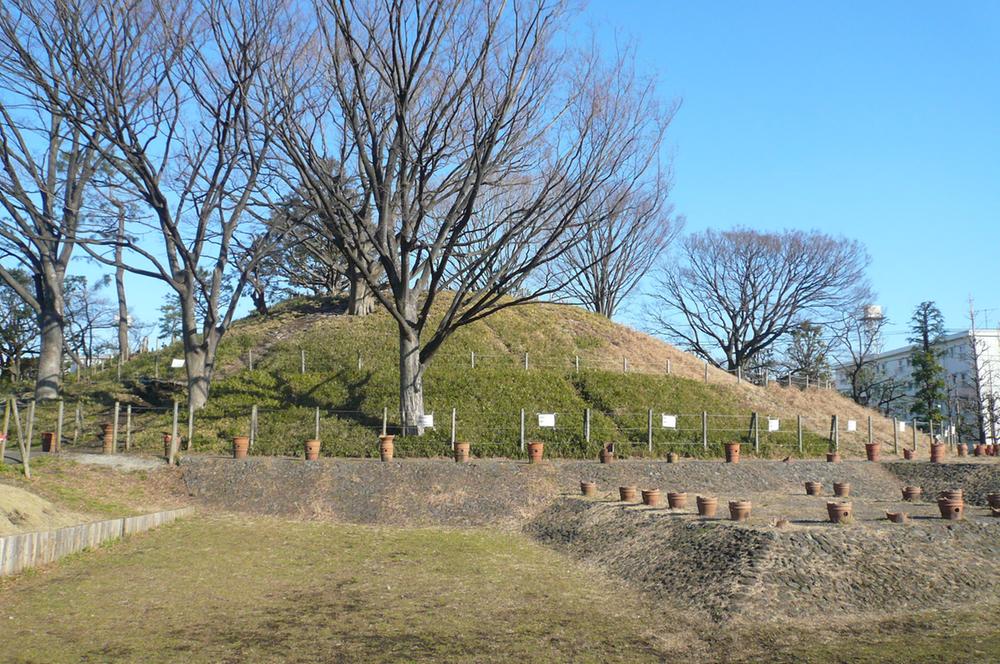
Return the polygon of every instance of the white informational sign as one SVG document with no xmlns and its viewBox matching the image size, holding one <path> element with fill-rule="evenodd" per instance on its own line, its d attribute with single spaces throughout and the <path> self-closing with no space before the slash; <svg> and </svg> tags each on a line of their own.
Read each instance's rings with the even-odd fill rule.
<svg viewBox="0 0 1000 664">
<path fill-rule="evenodd" d="M 662 414 L 662 428 L 676 429 L 677 424 L 676 419 L 676 415 Z"/>
<path fill-rule="evenodd" d="M 898 421 L 898 429 L 901 433 L 906 431 L 906 424 L 904 421 L 900 421 L 899 423 Z"/>
<path fill-rule="evenodd" d="M 849 419 L 848 421 L 847 419 L 847 431 L 850 432 L 855 432 L 857 429 L 857 424 L 856 420 Z"/>
<path fill-rule="evenodd" d="M 541 428 L 555 428 L 555 413 L 538 413 L 538 426 Z"/>
<path fill-rule="evenodd" d="M 185 365 L 185 360 L 182 358 L 173 358 L 171 361 L 170 367 L 174 369 L 183 368 Z"/>
<path fill-rule="evenodd" d="M 420 416 L 419 415 L 419 420 L 418 425 L 424 428 L 434 428 L 434 414 L 425 414 Z"/>
<path fill-rule="evenodd" d="M 779 429 L 780 423 L 779 419 L 775 418 L 768 418 L 767 423 L 768 431 L 771 432 L 778 431 Z"/>
</svg>

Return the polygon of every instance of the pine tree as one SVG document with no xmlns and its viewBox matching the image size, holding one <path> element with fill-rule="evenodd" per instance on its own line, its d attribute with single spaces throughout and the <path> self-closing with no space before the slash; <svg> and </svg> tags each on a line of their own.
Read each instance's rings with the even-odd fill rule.
<svg viewBox="0 0 1000 664">
<path fill-rule="evenodd" d="M 908 340 L 914 345 L 911 353 L 912 379 L 915 389 L 914 400 L 911 410 L 915 418 L 934 423 L 940 422 L 943 418 L 939 405 L 947 400 L 944 368 L 939 361 L 940 353 L 938 346 L 945 332 L 943 316 L 935 303 L 931 301 L 926 301 L 918 305 L 911 319 L 911 336 Z"/>
</svg>

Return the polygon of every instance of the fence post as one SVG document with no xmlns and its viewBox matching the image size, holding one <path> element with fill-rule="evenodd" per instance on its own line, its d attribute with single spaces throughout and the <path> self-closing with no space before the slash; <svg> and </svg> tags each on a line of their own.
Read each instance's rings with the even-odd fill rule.
<svg viewBox="0 0 1000 664">
<path fill-rule="evenodd" d="M 126 410 L 126 422 L 125 445 L 125 450 L 128 451 L 130 450 L 131 442 L 131 434 L 132 412 L 132 405 L 127 403 Z"/>
<path fill-rule="evenodd" d="M 56 436 L 55 452 L 61 452 L 62 436 L 64 420 L 64 402 L 62 398 L 60 398 L 58 404 Z M 2 453 L 0 453 L 0 459 L 2 459 Z"/>
<path fill-rule="evenodd" d="M 769 370 L 765 369 L 764 372 L 764 386 L 767 387 L 769 386 Z"/>
<path fill-rule="evenodd" d="M 77 444 L 81 427 L 82 427 L 82 409 L 81 404 L 77 401 L 75 409 L 74 422 L 73 445 Z"/>
<path fill-rule="evenodd" d="M 809 376 L 807 373 L 805 376 L 805 389 L 809 390 L 808 389 L 810 385 L 810 381 Z"/>
<path fill-rule="evenodd" d="M 523 408 L 520 411 L 520 450 L 523 452 L 525 449 L 525 412 Z"/>
<path fill-rule="evenodd" d="M 753 412 L 753 425 L 754 447 L 755 453 L 759 453 L 760 444 L 759 435 L 759 416 L 757 412 Z"/>
<path fill-rule="evenodd" d="M 251 347 L 249 350 L 248 348 L 248 359 L 249 371 L 253 371 L 254 367 L 253 360 L 253 352 Z"/>
<path fill-rule="evenodd" d="M 870 444 L 874 442 L 873 431 L 873 420 L 870 414 L 868 417 L 868 443 Z"/>
<path fill-rule="evenodd" d="M 917 449 L 917 421 L 915 418 L 912 422 L 912 432 L 913 450 L 916 451 Z"/>
<path fill-rule="evenodd" d="M 705 360 L 704 363 L 704 382 L 707 383 L 709 382 L 709 365 L 707 360 Z"/>
<path fill-rule="evenodd" d="M 185 449 L 189 450 L 193 449 L 194 427 L 194 409 L 191 408 L 189 403 L 188 410 L 188 430 L 187 443 Z"/>
<path fill-rule="evenodd" d="M 651 454 L 653 450 L 653 410 L 648 408 L 647 427 L 647 442 L 648 450 Z"/>
<path fill-rule="evenodd" d="M 835 448 L 835 451 L 839 452 L 839 416 L 834 414 L 832 418 L 833 434 L 833 440 Z"/>
<path fill-rule="evenodd" d="M 384 406 L 383 410 L 382 425 L 382 436 L 387 435 L 387 418 L 388 408 Z"/>
<path fill-rule="evenodd" d="M 622 365 L 623 369 L 623 373 L 627 373 L 628 371 L 628 362 L 627 357 L 622 356 L 624 357 L 622 358 L 623 362 Z"/>
<path fill-rule="evenodd" d="M 315 440 L 320 440 L 320 411 L 319 407 L 316 407 L 315 412 Z"/>
<path fill-rule="evenodd" d="M 800 413 L 797 417 L 797 439 L 798 449 L 801 454 L 803 451 L 803 419 Z"/>
<path fill-rule="evenodd" d="M 113 416 L 112 448 L 112 454 L 117 454 L 117 442 L 119 425 L 120 405 L 119 401 L 115 401 Z"/>
<path fill-rule="evenodd" d="M 456 419 L 457 415 L 456 408 L 453 407 L 451 411 L 451 447 L 454 452 L 456 440 Z"/>
<path fill-rule="evenodd" d="M 893 429 L 893 443 L 894 453 L 898 454 L 898 422 L 896 417 L 893 417 L 892 423 Z"/>
<path fill-rule="evenodd" d="M 575 369 L 576 373 L 579 373 L 580 369 L 580 360 L 578 355 L 576 355 L 575 358 Z"/>
<path fill-rule="evenodd" d="M 523 361 L 524 369 L 528 371 L 529 365 L 529 356 L 527 352 L 525 352 L 523 356 Z"/>
<path fill-rule="evenodd" d="M 121 358 L 119 355 L 117 362 L 117 381 L 121 383 L 121 375 L 122 365 Z"/>
<path fill-rule="evenodd" d="M 666 365 L 666 371 L 667 375 L 671 375 L 671 360 L 667 358 Z"/>
<path fill-rule="evenodd" d="M 254 403 L 251 408 L 249 431 L 249 449 L 253 449 L 256 438 L 256 434 L 258 411 L 258 406 Z"/>
<path fill-rule="evenodd" d="M 357 370 L 361 371 L 363 364 L 362 359 L 362 355 L 360 351 L 358 351 L 357 354 Z"/>
<path fill-rule="evenodd" d="M 584 434 L 585 442 L 589 444 L 591 439 L 590 431 L 591 427 L 591 413 L 590 408 L 584 408 Z"/>
<path fill-rule="evenodd" d="M 471 351 L 471 368 L 475 369 L 476 363 L 475 351 Z"/>
<path fill-rule="evenodd" d="M 10 414 L 12 397 L 8 397 L 4 403 L 4 414 L 2 434 L 2 438 L 0 438 L 0 461 L 5 457 L 7 438 L 9 432 Z"/>
<path fill-rule="evenodd" d="M 178 427 L 179 409 L 179 402 L 174 400 L 171 443 L 170 452 L 168 461 L 170 465 L 176 465 L 176 456 L 179 449 Z"/>
<path fill-rule="evenodd" d="M 305 375 L 306 371 L 306 364 L 305 353 L 304 349 L 300 349 L 300 373 Z"/>
<path fill-rule="evenodd" d="M 702 411 L 702 438 L 703 448 L 706 452 L 708 449 L 708 416 L 707 411 Z"/>
<path fill-rule="evenodd" d="M 737 382 L 740 383 L 742 382 L 742 370 L 741 366 L 737 366 L 736 374 Z"/>
</svg>

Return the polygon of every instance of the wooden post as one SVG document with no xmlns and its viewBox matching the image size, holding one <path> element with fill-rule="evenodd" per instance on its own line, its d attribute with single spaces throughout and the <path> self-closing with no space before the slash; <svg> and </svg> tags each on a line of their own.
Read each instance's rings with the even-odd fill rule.
<svg viewBox="0 0 1000 664">
<path fill-rule="evenodd" d="M 805 376 L 805 388 L 808 390 L 810 383 L 809 375 L 807 373 Z"/>
<path fill-rule="evenodd" d="M 320 411 L 319 407 L 316 407 L 315 412 L 315 440 L 320 440 Z"/>
<path fill-rule="evenodd" d="M 178 425 L 179 411 L 179 402 L 174 400 L 173 408 L 172 429 L 170 452 L 168 462 L 171 465 L 176 465 L 177 461 L 177 454 L 179 450 Z"/>
<path fill-rule="evenodd" d="M 300 373 L 305 375 L 306 371 L 306 364 L 305 353 L 304 349 L 300 349 Z"/>
<path fill-rule="evenodd" d="M 874 442 L 873 429 L 873 419 L 871 415 L 869 415 L 867 425 L 868 423 L 868 443 L 870 444 Z"/>
<path fill-rule="evenodd" d="M 523 361 L 524 369 L 528 371 L 529 365 L 529 356 L 527 352 L 525 352 L 523 356 Z"/>
<path fill-rule="evenodd" d="M 9 430 L 10 415 L 12 398 L 8 397 L 4 403 L 4 417 L 3 422 L 2 437 L 0 437 L 0 464 L 4 458 Z"/>
<path fill-rule="evenodd" d="M 249 350 L 248 348 L 248 359 L 249 371 L 253 371 L 254 367 L 253 360 L 253 352 L 251 347 Z"/>
<path fill-rule="evenodd" d="M 119 424 L 120 412 L 120 402 L 115 401 L 113 416 L 112 445 L 112 454 L 117 454 L 117 445 Z"/>
<path fill-rule="evenodd" d="M 651 454 L 653 450 L 653 410 L 648 408 L 647 429 L 647 440 L 648 450 Z"/>
<path fill-rule="evenodd" d="M 753 412 L 753 427 L 754 447 L 755 453 L 759 453 L 760 448 L 759 431 L 759 416 L 757 412 Z"/>
<path fill-rule="evenodd" d="M 671 375 L 671 360 L 667 358 L 666 367 L 666 371 L 667 375 Z"/>
<path fill-rule="evenodd" d="M 252 450 L 256 441 L 257 433 L 258 407 L 255 403 L 251 408 L 249 435 L 249 442 L 248 446 Z"/>
<path fill-rule="evenodd" d="M 388 410 L 387 407 L 383 407 L 382 430 L 382 435 L 387 435 L 387 414 Z"/>
<path fill-rule="evenodd" d="M 742 370 L 741 366 L 737 366 L 736 374 L 737 382 L 740 383 L 742 382 Z"/>
<path fill-rule="evenodd" d="M 451 448 L 453 452 L 455 448 L 456 438 L 456 427 L 457 413 L 456 408 L 453 407 L 451 411 Z"/>
<path fill-rule="evenodd" d="M 520 450 L 523 452 L 525 449 L 525 412 L 523 408 L 520 411 Z"/>
<path fill-rule="evenodd" d="M 704 382 L 707 383 L 709 382 L 709 365 L 707 360 L 705 361 L 704 362 Z"/>
<path fill-rule="evenodd" d="M 590 443 L 591 437 L 590 433 L 591 427 L 591 413 L 590 408 L 585 408 L 584 411 L 584 432 L 583 430 L 585 441 L 586 443 Z"/>
<path fill-rule="evenodd" d="M 801 454 L 803 451 L 803 419 L 801 415 L 797 415 L 797 439 L 798 449 Z"/>
<path fill-rule="evenodd" d="M 81 405 L 78 400 L 75 407 L 74 424 L 74 430 L 72 442 L 74 446 L 77 444 L 83 419 Z"/>
<path fill-rule="evenodd" d="M 471 368 L 475 369 L 476 363 L 475 351 L 471 351 Z"/>
<path fill-rule="evenodd" d="M 122 365 L 121 358 L 119 355 L 117 363 L 117 380 L 120 384 L 121 380 L 121 375 Z"/>
<path fill-rule="evenodd" d="M 893 431 L 893 443 L 894 453 L 898 454 L 898 422 L 896 417 L 893 417 L 892 423 Z"/>
<path fill-rule="evenodd" d="M 56 432 L 55 433 L 56 439 L 54 448 L 56 452 L 60 452 L 62 447 L 62 438 L 64 419 L 64 401 L 60 398 L 58 403 Z M 0 461 L 3 458 L 2 453 L 0 453 Z"/>
<path fill-rule="evenodd" d="M 917 449 L 917 421 L 914 419 L 912 422 L 912 444 L 913 446 L 912 448 L 915 452 Z"/>
<path fill-rule="evenodd" d="M 357 370 L 361 370 L 363 366 L 362 355 L 360 351 L 358 351 L 357 354 Z"/>
<path fill-rule="evenodd" d="M 832 419 L 833 433 L 833 439 L 835 451 L 839 451 L 839 415 L 833 415 Z"/>
<path fill-rule="evenodd" d="M 579 373 L 580 369 L 580 359 L 578 355 L 576 355 L 575 358 L 575 369 L 576 373 Z"/>
<path fill-rule="evenodd" d="M 627 357 L 623 356 L 622 360 L 624 361 L 622 363 L 623 373 L 627 373 L 628 371 L 628 362 Z"/>
<path fill-rule="evenodd" d="M 127 403 L 126 410 L 126 421 L 125 444 L 125 450 L 129 452 L 131 445 L 131 435 L 132 413 L 132 405 Z"/>
<path fill-rule="evenodd" d="M 21 425 L 20 416 L 16 398 L 11 398 L 12 409 L 18 440 L 18 445 L 21 452 L 22 462 L 26 479 L 30 479 L 30 437 L 27 446 L 25 443 Z M 29 436 L 31 432 L 31 427 L 30 422 L 34 419 L 29 414 Z M 33 414 L 33 408 L 29 407 L 29 411 Z"/>
<path fill-rule="evenodd" d="M 194 411 L 189 404 L 188 411 L 188 430 L 187 443 L 185 449 L 189 450 L 193 449 L 194 429 Z"/>
<path fill-rule="evenodd" d="M 702 438 L 703 448 L 706 452 L 708 449 L 708 415 L 707 411 L 702 411 Z"/>
</svg>

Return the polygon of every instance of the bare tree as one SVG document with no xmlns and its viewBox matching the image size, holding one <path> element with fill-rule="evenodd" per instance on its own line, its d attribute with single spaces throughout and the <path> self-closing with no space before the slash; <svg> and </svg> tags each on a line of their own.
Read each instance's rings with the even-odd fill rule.
<svg viewBox="0 0 1000 664">
<path fill-rule="evenodd" d="M 612 318 L 622 303 L 634 290 L 640 281 L 661 257 L 683 226 L 683 217 L 673 215 L 673 207 L 667 204 L 669 180 L 664 176 L 651 186 L 635 191 L 623 200 L 615 201 L 612 209 L 588 211 L 589 226 L 583 240 L 568 250 L 565 258 L 570 270 L 578 276 L 567 284 L 565 293 L 569 298 L 596 313 Z M 603 258 L 594 261 L 595 255 Z"/>
<path fill-rule="evenodd" d="M 721 232 L 711 230 L 687 236 L 682 242 L 678 261 L 663 271 L 653 298 L 655 308 L 649 314 L 657 327 L 701 357 L 726 370 L 746 369 L 757 355 L 767 350 L 805 319 L 821 325 L 846 310 L 853 310 L 867 295 L 865 271 L 870 259 L 860 242 L 830 236 L 818 232 L 790 231 L 767 233 L 739 228 Z"/>
<path fill-rule="evenodd" d="M 62 74 L 61 64 L 46 57 L 49 51 L 65 46 L 65 36 L 53 25 L 43 37 L 29 35 L 17 1 L 0 6 L 0 184 L 0 278 L 37 313 L 40 342 L 35 397 L 40 400 L 58 398 L 62 382 L 65 317 L 64 283 L 69 262 L 77 245 L 83 199 L 99 159 L 88 135 L 59 112 L 66 101 L 79 94 L 84 85 L 78 76 Z M 18 279 L 10 262 L 32 274 L 32 288 Z M 38 77 L 27 71 L 20 65 L 25 58 L 36 62 Z M 59 79 L 59 85 L 46 85 L 38 79 Z"/>
<path fill-rule="evenodd" d="M 842 357 L 840 370 L 849 384 L 849 395 L 856 403 L 886 412 L 895 404 L 906 397 L 906 383 L 888 375 L 879 368 L 878 357 L 883 349 L 883 331 L 890 320 L 879 311 L 877 315 L 868 315 L 863 306 L 843 313 L 840 320 L 831 326 L 835 351 Z"/>
<path fill-rule="evenodd" d="M 124 265 L 130 272 L 165 282 L 179 297 L 190 408 L 201 408 L 208 397 L 218 345 L 232 321 L 249 272 L 268 248 L 257 244 L 258 252 L 235 265 L 231 255 L 238 238 L 254 233 L 244 222 L 266 206 L 265 166 L 272 138 L 265 120 L 269 105 L 267 88 L 261 84 L 261 72 L 286 42 L 294 43 L 280 0 L 145 0 L 71 4 L 61 0 L 11 0 L 24 40 L 46 43 L 46 54 L 20 50 L 17 64 L 46 87 L 59 87 L 68 76 L 80 80 L 80 88 L 62 108 L 65 116 L 94 136 L 101 158 L 118 174 L 129 194 L 144 205 L 144 213 L 124 240 Z M 111 266 L 117 262 L 98 246 L 87 245 L 92 256 Z M 61 70 L 51 75 L 43 66 L 43 58 L 61 63 Z M 121 245 L 122 237 L 104 240 L 106 249 Z M 230 297 L 223 296 L 226 279 L 234 279 Z M 158 251 L 150 242 L 159 237 Z"/>
<path fill-rule="evenodd" d="M 399 341 L 400 412 L 405 425 L 418 426 L 424 410 L 423 377 L 425 368 L 451 333 L 502 308 L 521 304 L 558 291 L 571 276 L 548 268 L 587 235 L 586 210 L 612 210 L 652 168 L 670 112 L 655 99 L 653 84 L 636 79 L 625 60 L 606 64 L 565 44 L 559 34 L 569 21 L 562 3 L 534 0 L 493 1 L 423 0 L 384 3 L 371 0 L 318 0 L 315 50 L 301 54 L 293 66 L 282 66 L 274 84 L 285 100 L 277 135 L 303 189 L 339 239 L 343 256 L 398 325 Z"/>
</svg>

